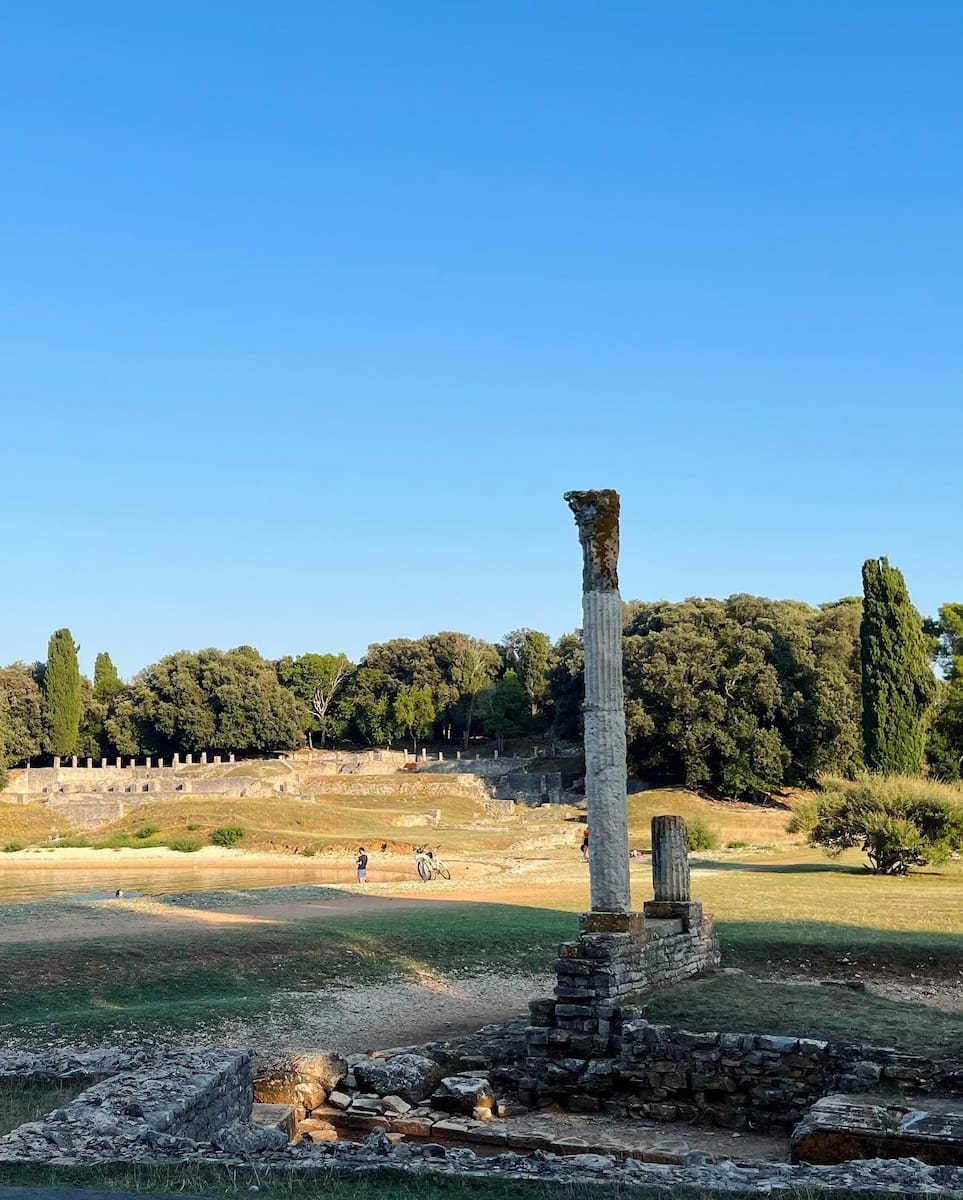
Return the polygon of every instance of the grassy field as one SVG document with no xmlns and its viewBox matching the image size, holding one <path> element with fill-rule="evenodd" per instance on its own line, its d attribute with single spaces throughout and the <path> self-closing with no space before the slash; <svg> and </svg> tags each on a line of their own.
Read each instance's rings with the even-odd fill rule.
<svg viewBox="0 0 963 1200">
<path fill-rule="evenodd" d="M 0 1135 L 8 1132 L 21 1124 L 36 1120 L 47 1113 L 71 1100 L 83 1090 L 86 1084 L 62 1082 L 33 1081 L 18 1079 L 0 1080 Z"/>
<path fill-rule="evenodd" d="M 256 1014 L 285 1003 L 284 993 L 405 978 L 444 978 L 485 970 L 511 974 L 548 971 L 559 943 L 575 933 L 574 913 L 587 906 L 587 875 L 577 858 L 578 815 L 573 809 L 524 811 L 510 821 L 493 822 L 474 798 L 440 792 L 448 781 L 438 778 L 438 803 L 424 795 L 324 796 L 308 801 L 279 796 L 266 800 L 186 798 L 151 802 L 100 834 L 102 840 L 130 837 L 154 825 L 158 832 L 141 841 L 188 832 L 206 840 L 217 825 L 239 825 L 247 831 L 243 846 L 357 845 L 359 841 L 412 845 L 430 832 L 404 823 L 433 807 L 442 808 L 442 824 L 429 835 L 451 855 L 492 855 L 511 870 L 487 878 L 473 873 L 458 893 L 430 892 L 445 904 L 362 917 L 356 913 L 313 917 L 303 911 L 274 914 L 269 924 L 166 919 L 162 904 L 144 907 L 137 936 L 102 936 L 97 920 L 55 937 L 50 932 L 70 906 L 10 909 L 4 923 L 26 925 L 28 937 L 3 947 L 5 969 L 0 980 L 0 1022 L 10 1031 L 50 1028 L 92 1035 L 107 1029 L 193 1028 L 223 1018 Z M 872 877 L 854 852 L 831 862 L 784 832 L 790 810 L 710 801 L 674 789 L 657 789 L 629 798 L 632 844 L 646 846 L 650 816 L 668 811 L 704 821 L 719 837 L 721 849 L 693 857 L 693 892 L 716 917 L 725 962 L 764 978 L 844 976 L 933 980 L 963 986 L 963 862 L 898 878 Z M 761 1011 L 786 1024 L 799 1019 L 814 1036 L 838 1036 L 837 1017 L 871 1033 L 874 1020 L 885 1030 L 919 1010 L 874 1009 L 867 998 L 790 988 L 764 1007 L 750 991 L 729 990 L 732 1020 L 757 1023 Z M 651 895 L 648 860 L 634 860 L 635 903 Z M 34 819 L 28 810 L 0 805 L 0 818 Z"/>
<path fill-rule="evenodd" d="M 105 1189 L 148 1195 L 180 1194 L 249 1200 L 255 1193 L 259 1200 L 594 1200 L 598 1197 L 625 1197 L 634 1200 L 665 1200 L 669 1193 L 663 1188 L 626 1186 L 612 1182 L 565 1185 L 532 1178 L 521 1179 L 415 1175 L 389 1170 L 376 1170 L 354 1173 L 328 1169 L 289 1170 L 258 1167 L 231 1167 L 214 1164 L 139 1164 L 80 1167 L 40 1166 L 0 1166 L 0 1186 Z M 683 1200 L 710 1200 L 713 1194 L 697 1188 L 673 1188 L 671 1194 Z M 779 1193 L 788 1200 L 812 1200 L 812 1191 L 788 1189 Z M 817 1194 L 825 1200 L 851 1200 L 852 1194 L 822 1189 Z M 883 1193 L 861 1192 L 862 1200 L 883 1200 Z"/>
<path fill-rule="evenodd" d="M 651 999 L 643 1005 L 646 1020 L 696 1031 L 744 1033 L 763 1031 L 770 1034 L 845 1042 L 868 1042 L 880 1046 L 897 1046 L 907 1051 L 959 1054 L 963 1043 L 963 1014 L 899 1002 L 841 987 L 797 985 L 757 980 L 747 976 L 727 976 L 708 980 Z"/>
</svg>

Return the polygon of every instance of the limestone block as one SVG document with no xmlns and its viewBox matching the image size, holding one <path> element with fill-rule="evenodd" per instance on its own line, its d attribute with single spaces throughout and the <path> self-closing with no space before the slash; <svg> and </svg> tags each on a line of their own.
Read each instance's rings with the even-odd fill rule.
<svg viewBox="0 0 963 1200">
<path fill-rule="evenodd" d="M 289 1140 L 293 1138 L 295 1129 L 294 1109 L 292 1105 L 283 1104 L 256 1103 L 252 1105 L 251 1116 L 252 1123 L 266 1127 L 280 1130 Z"/>
<path fill-rule="evenodd" d="M 925 1096 L 897 1102 L 878 1096 L 832 1095 L 819 1100 L 792 1133 L 790 1143 L 791 1161 L 828 1165 L 858 1159 L 882 1159 L 915 1158 L 932 1165 L 963 1166 L 963 1101 Z"/>
<path fill-rule="evenodd" d="M 441 1081 L 444 1073 L 442 1068 L 433 1060 L 419 1054 L 401 1054 L 386 1060 L 363 1060 L 355 1065 L 354 1072 L 359 1085 L 381 1096 L 396 1095 L 411 1104 L 417 1104 L 432 1094 Z"/>
<path fill-rule="evenodd" d="M 344 1078 L 347 1071 L 347 1061 L 339 1055 L 323 1050 L 309 1050 L 264 1060 L 259 1063 L 254 1083 L 254 1094 L 256 1101 L 264 1103 L 283 1103 L 310 1109 L 324 1103 L 328 1095 Z"/>
<path fill-rule="evenodd" d="M 476 1109 L 483 1109 L 490 1115 L 496 1098 L 488 1079 L 481 1076 L 456 1075 L 444 1078 L 432 1096 L 432 1102 L 440 1109 L 450 1112 L 473 1115 Z"/>
</svg>

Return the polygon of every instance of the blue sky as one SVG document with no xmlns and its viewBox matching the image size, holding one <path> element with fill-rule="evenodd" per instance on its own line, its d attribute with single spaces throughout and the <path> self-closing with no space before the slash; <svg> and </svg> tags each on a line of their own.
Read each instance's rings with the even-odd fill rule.
<svg viewBox="0 0 963 1200">
<path fill-rule="evenodd" d="M 43 657 L 53 628 L 72 628 L 86 669 L 107 648 L 125 675 L 173 649 L 253 643 L 266 655 L 343 649 L 356 658 L 369 642 L 454 627 L 494 639 L 520 625 L 561 633 L 579 624 L 579 550 L 564 490 L 612 485 L 623 494 L 623 595 L 650 599 L 749 592 L 818 602 L 858 591 L 862 559 L 884 553 L 901 568 L 922 611 L 963 597 L 959 447 L 963 418 L 963 9 L 957 3 L 569 3 L 358 2 L 58 3 L 7 5 L 0 17 L 0 389 L 7 433 L 3 471 L 6 618 L 0 625 L 0 661 Z"/>
</svg>

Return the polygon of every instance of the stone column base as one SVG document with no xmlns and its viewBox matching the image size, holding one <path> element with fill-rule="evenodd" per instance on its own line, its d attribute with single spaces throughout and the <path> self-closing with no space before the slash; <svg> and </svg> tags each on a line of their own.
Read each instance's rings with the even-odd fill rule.
<svg viewBox="0 0 963 1200">
<path fill-rule="evenodd" d="M 646 901 L 643 906 L 643 917 L 654 920 L 662 920 L 666 919 L 681 920 L 683 924 L 683 930 L 687 932 L 694 928 L 698 928 L 702 924 L 704 917 L 702 903 L 698 901 Z"/>
<path fill-rule="evenodd" d="M 579 921 L 579 934 L 602 933 L 629 933 L 638 937 L 647 938 L 644 913 L 632 912 L 622 913 L 593 911 L 580 914 Z"/>
</svg>

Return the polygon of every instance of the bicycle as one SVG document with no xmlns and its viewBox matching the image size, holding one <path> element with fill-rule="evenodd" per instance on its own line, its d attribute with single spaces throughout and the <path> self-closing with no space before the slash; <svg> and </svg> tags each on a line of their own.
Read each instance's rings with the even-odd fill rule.
<svg viewBox="0 0 963 1200">
<path fill-rule="evenodd" d="M 449 870 L 442 860 L 429 851 L 419 848 L 416 852 L 416 860 L 417 870 L 422 881 L 427 882 L 438 876 L 449 881 L 451 877 Z"/>
</svg>

